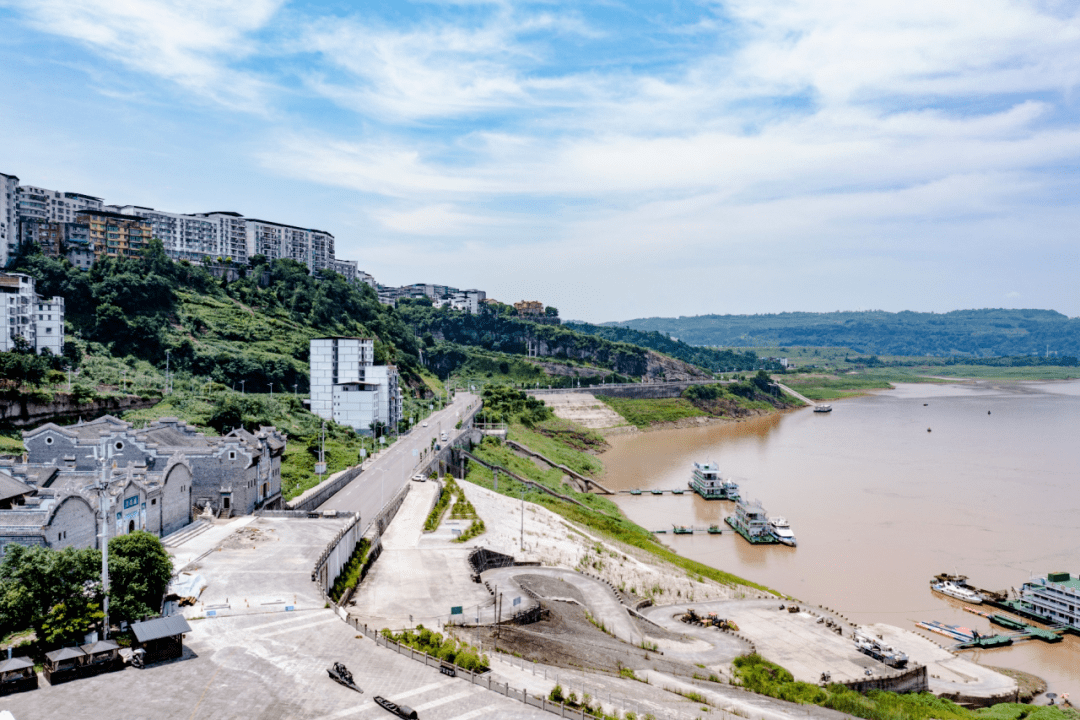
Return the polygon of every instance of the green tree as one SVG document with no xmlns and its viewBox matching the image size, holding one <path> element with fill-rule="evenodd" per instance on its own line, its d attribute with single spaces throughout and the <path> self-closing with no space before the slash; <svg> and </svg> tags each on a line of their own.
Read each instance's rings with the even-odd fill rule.
<svg viewBox="0 0 1080 720">
<path fill-rule="evenodd" d="M 8 545 L 0 569 L 0 632 L 5 633 L 32 628 L 40 639 L 50 644 L 79 639 L 100 619 L 101 598 L 100 573 L 101 556 L 97 550 L 67 548 L 57 551 L 40 546 L 28 547 L 13 543 Z"/>
<path fill-rule="evenodd" d="M 112 621 L 126 620 L 135 621 L 158 614 L 172 573 L 172 563 L 159 539 L 146 531 L 136 531 L 112 539 L 109 543 L 110 617 Z"/>
</svg>

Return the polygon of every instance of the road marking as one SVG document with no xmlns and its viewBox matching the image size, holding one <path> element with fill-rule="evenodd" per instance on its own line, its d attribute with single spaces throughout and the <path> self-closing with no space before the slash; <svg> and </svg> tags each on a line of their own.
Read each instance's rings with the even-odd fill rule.
<svg viewBox="0 0 1080 720">
<path fill-rule="evenodd" d="M 338 621 L 339 618 L 335 615 L 329 617 L 303 625 L 295 626 L 269 633 L 259 635 L 260 638 L 266 638 L 310 628 L 316 626 Z"/>
<path fill-rule="evenodd" d="M 469 689 L 458 693 L 425 703 L 425 704 L 414 707 L 413 710 L 420 712 L 467 697 L 473 694 L 473 690 Z"/>
<path fill-rule="evenodd" d="M 309 619 L 310 616 L 301 614 L 286 620 L 279 620 L 245 627 L 241 629 L 246 632 L 250 631 L 259 630 L 271 627 L 296 623 Z M 228 617 L 235 618 L 244 616 L 223 616 L 223 619 Z"/>
<path fill-rule="evenodd" d="M 455 681 L 449 678 L 442 681 L 422 686 L 400 694 L 393 698 L 386 698 L 400 705 L 403 699 L 442 687 Z M 329 715 L 323 716 L 323 720 L 337 720 L 370 709 L 380 707 L 371 702 L 366 702 L 359 705 L 341 710 Z"/>
<path fill-rule="evenodd" d="M 491 711 L 491 707 L 481 707 L 450 719 L 451 720 L 469 720 L 483 714 Z"/>
</svg>

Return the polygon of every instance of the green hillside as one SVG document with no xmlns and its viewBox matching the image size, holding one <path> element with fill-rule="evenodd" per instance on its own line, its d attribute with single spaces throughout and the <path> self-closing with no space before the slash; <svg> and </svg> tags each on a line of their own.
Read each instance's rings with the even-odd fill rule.
<svg viewBox="0 0 1080 720">
<path fill-rule="evenodd" d="M 912 356 L 1000 356 L 1043 355 L 1048 349 L 1059 356 L 1080 357 L 1080 318 L 1069 318 L 1055 311 L 1030 309 L 955 310 L 947 313 L 885 312 L 784 313 L 769 315 L 709 315 L 673 318 L 647 318 L 604 324 L 608 327 L 627 328 L 643 332 L 659 332 L 695 346 L 749 347 L 776 346 L 847 347 L 861 353 Z"/>
</svg>

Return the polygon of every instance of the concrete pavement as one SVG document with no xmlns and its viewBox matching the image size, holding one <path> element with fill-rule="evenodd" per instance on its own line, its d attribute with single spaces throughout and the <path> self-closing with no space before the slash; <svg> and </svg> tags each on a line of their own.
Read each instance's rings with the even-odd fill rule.
<svg viewBox="0 0 1080 720">
<path fill-rule="evenodd" d="M 454 427 L 479 401 L 478 396 L 460 390 L 455 396 L 451 405 L 433 414 L 425 420 L 429 427 L 418 425 L 374 459 L 362 474 L 343 488 L 317 509 L 334 510 L 352 513 L 361 512 L 362 523 L 366 526 L 384 504 L 398 492 L 415 472 L 421 461 L 424 451 L 430 452 L 432 439 L 441 445 L 446 445 L 439 438 L 442 431 L 448 432 L 449 443 L 462 433 Z"/>
</svg>

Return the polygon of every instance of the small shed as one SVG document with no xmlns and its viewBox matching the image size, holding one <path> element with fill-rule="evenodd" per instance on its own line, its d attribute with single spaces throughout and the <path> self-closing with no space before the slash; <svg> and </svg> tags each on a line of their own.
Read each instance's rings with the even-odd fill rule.
<svg viewBox="0 0 1080 720">
<path fill-rule="evenodd" d="M 46 678 L 51 685 L 55 685 L 75 679 L 79 676 L 81 666 L 87 655 L 78 647 L 66 647 L 45 654 L 46 660 L 44 667 L 44 673 Z"/>
<path fill-rule="evenodd" d="M 183 650 L 183 634 L 191 631 L 190 627 L 183 616 L 173 615 L 134 623 L 130 625 L 136 640 L 134 647 L 145 651 L 144 662 L 152 662 L 181 657 Z"/>
<path fill-rule="evenodd" d="M 125 664 L 120 654 L 120 645 L 110 640 L 100 640 L 96 642 L 81 646 L 81 650 L 86 654 L 82 667 L 82 675 L 89 676 L 122 669 Z"/>
<path fill-rule="evenodd" d="M 33 663 L 25 658 L 20 657 L 4 659 L 0 664 L 0 696 L 38 688 L 38 678 Z"/>
</svg>

